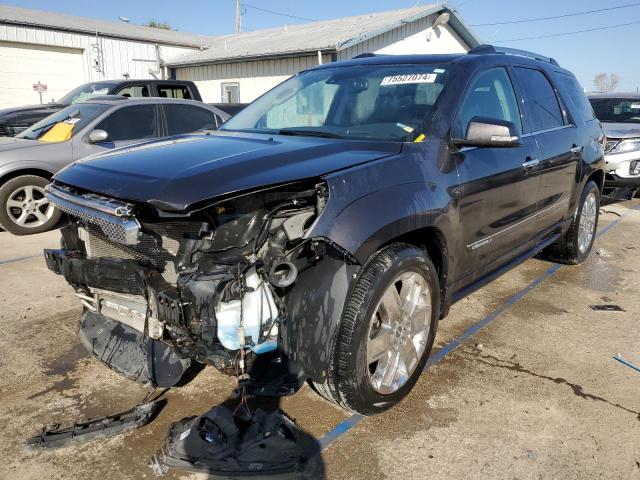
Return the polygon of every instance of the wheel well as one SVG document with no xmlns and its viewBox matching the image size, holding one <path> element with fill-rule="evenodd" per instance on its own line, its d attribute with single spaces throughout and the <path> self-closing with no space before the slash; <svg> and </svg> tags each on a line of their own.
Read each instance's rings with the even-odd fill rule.
<svg viewBox="0 0 640 480">
<path fill-rule="evenodd" d="M 33 168 L 28 168 L 9 172 L 4 175 L 0 178 L 0 186 L 9 180 L 10 180 L 19 176 L 28 175 L 33 175 L 42 177 L 48 180 L 52 178 L 53 174 L 45 170 Z"/>
<path fill-rule="evenodd" d="M 593 172 L 588 179 L 589 182 L 589 180 L 593 180 L 598 186 L 600 190 L 600 192 L 602 192 L 604 187 L 605 175 L 604 171 L 600 170 L 596 170 L 598 171 Z"/>
<path fill-rule="evenodd" d="M 445 298 L 448 269 L 448 253 L 446 240 L 443 233 L 437 227 L 426 227 L 420 229 L 414 230 L 394 239 L 387 243 L 394 243 L 401 242 L 410 244 L 425 250 L 434 264 L 436 268 L 440 283 L 441 297 L 444 302 Z"/>
</svg>

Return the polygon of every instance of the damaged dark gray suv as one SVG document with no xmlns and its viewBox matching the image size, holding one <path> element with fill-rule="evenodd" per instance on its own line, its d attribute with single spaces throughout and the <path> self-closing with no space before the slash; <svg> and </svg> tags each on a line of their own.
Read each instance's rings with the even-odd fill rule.
<svg viewBox="0 0 640 480">
<path fill-rule="evenodd" d="M 173 387 L 193 363 L 208 364 L 236 377 L 251 395 L 294 394 L 307 380 L 322 396 L 363 415 L 378 412 L 400 401 L 414 385 L 430 355 L 438 322 L 455 302 L 541 250 L 552 260 L 576 265 L 587 258 L 594 242 L 603 180 L 603 134 L 599 122 L 585 114 L 588 103 L 575 77 L 551 59 L 524 52 L 481 46 L 464 55 L 412 56 L 371 56 L 307 69 L 270 91 L 227 122 L 219 132 L 154 141 L 80 161 L 59 172 L 48 189 L 48 198 L 71 219 L 62 231 L 63 249 L 46 251 L 47 267 L 66 278 L 84 306 L 78 334 L 88 349 L 109 367 L 137 381 Z"/>
</svg>

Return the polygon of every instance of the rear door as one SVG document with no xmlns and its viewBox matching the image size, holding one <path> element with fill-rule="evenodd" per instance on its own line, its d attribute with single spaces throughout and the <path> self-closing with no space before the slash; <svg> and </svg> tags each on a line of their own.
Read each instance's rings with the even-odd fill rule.
<svg viewBox="0 0 640 480">
<path fill-rule="evenodd" d="M 507 148 L 489 147 L 471 147 L 463 148 L 454 154 L 460 178 L 460 220 L 463 239 L 466 247 L 463 276 L 460 286 L 464 286 L 526 250 L 530 239 L 534 236 L 538 193 L 538 180 L 537 171 L 528 167 L 528 163 L 537 158 L 538 152 L 534 137 L 524 137 L 520 146 Z M 470 120 L 476 117 L 483 117 L 513 122 L 518 132 L 522 133 L 522 120 L 517 98 L 508 72 L 505 67 L 494 67 L 483 71 L 475 76 L 468 88 L 452 129 L 453 137 L 465 137 Z"/>
<path fill-rule="evenodd" d="M 570 120 L 567 112 L 554 86 L 546 74 L 540 69 L 519 66 L 513 68 L 514 75 L 521 89 L 526 113 L 524 125 L 525 135 L 534 137 L 539 147 L 538 166 L 540 177 L 540 186 L 538 202 L 539 219 L 538 224 L 540 230 L 553 229 L 566 216 L 570 203 L 582 154 L 582 142 L 579 138 L 577 128 Z"/>
<path fill-rule="evenodd" d="M 148 82 L 137 82 L 121 86 L 112 93 L 115 95 L 119 95 L 133 98 L 148 97 L 152 96 L 150 92 L 150 88 Z"/>
<path fill-rule="evenodd" d="M 186 85 L 178 84 L 169 84 L 163 83 L 161 84 L 155 84 L 157 91 L 157 96 L 163 98 L 186 99 L 194 99 L 189 89 Z"/>
</svg>

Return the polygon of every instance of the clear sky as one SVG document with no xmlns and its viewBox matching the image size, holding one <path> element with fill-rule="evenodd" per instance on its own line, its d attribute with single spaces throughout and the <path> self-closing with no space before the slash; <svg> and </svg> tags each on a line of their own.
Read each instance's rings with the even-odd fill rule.
<svg viewBox="0 0 640 480">
<path fill-rule="evenodd" d="M 504 25 L 471 27 L 484 42 L 531 50 L 556 58 L 560 64 L 573 71 L 588 90 L 593 89 L 593 77 L 599 73 L 617 73 L 621 80 L 617 91 L 636 91 L 640 86 L 640 5 L 604 12 L 542 21 Z M 131 22 L 140 24 L 152 19 L 167 22 L 180 31 L 215 35 L 233 33 L 235 18 L 235 0 L 111 0 L 105 1 L 67 0 L 55 2 L 48 0 L 0 0 L 4 3 L 83 16 L 117 21 L 118 16 L 128 17 Z M 408 0 L 247 0 L 242 18 L 245 29 L 258 29 L 305 22 L 298 19 L 261 11 L 254 7 L 285 13 L 292 16 L 319 20 L 412 6 L 432 2 Z M 448 5 L 456 7 L 468 24 L 472 25 L 553 16 L 638 3 L 637 0 L 453 0 Z M 512 41 L 516 39 L 598 28 L 632 22 L 637 24 L 557 37 Z"/>
</svg>

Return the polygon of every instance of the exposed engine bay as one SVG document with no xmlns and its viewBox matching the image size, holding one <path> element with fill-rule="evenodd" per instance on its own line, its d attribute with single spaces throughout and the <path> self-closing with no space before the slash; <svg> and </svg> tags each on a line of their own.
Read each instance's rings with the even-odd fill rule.
<svg viewBox="0 0 640 480">
<path fill-rule="evenodd" d="M 312 237 L 312 226 L 325 207 L 329 195 L 327 185 L 321 181 L 285 185 L 223 199 L 184 215 L 162 212 L 147 204 L 138 205 L 81 191 L 55 182 L 47 187 L 49 199 L 69 216 L 70 222 L 62 230 L 62 249 L 45 251 L 48 268 L 66 278 L 84 307 L 78 333 L 82 342 L 95 356 L 114 370 L 136 381 L 163 387 L 175 386 L 193 362 L 211 365 L 228 374 L 237 376 L 240 382 L 256 394 L 275 395 L 293 394 L 313 372 L 305 372 L 304 365 L 314 354 L 305 351 L 305 333 L 315 329 L 309 322 L 320 320 L 319 310 L 324 310 L 322 296 L 307 295 L 313 267 L 324 262 L 326 271 L 339 272 L 342 279 L 341 296 L 346 296 L 347 284 L 345 280 L 357 266 L 355 260 L 327 239 Z M 292 309 L 300 319 L 291 317 Z"/>
</svg>

